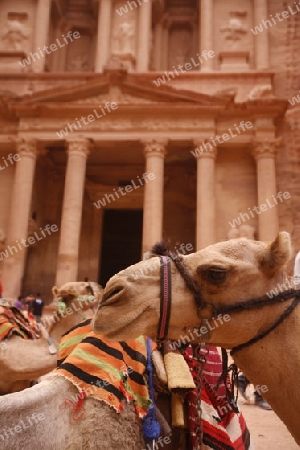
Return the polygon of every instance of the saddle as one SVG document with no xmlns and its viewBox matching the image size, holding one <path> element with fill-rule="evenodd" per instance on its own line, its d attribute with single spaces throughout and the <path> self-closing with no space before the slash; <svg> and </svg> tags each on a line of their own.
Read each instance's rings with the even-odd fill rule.
<svg viewBox="0 0 300 450">
<path fill-rule="evenodd" d="M 27 319 L 19 309 L 13 306 L 4 306 L 3 303 L 0 306 L 0 341 L 5 339 L 9 339 L 13 335 L 17 335 L 24 339 L 40 339 L 40 334 L 35 321 L 31 321 Z"/>
<path fill-rule="evenodd" d="M 144 418 L 151 403 L 149 397 L 146 372 L 147 358 L 145 337 L 125 342 L 115 342 L 97 335 L 91 330 L 91 318 L 70 329 L 62 338 L 58 355 L 58 367 L 52 376 L 63 376 L 78 388 L 78 395 L 68 402 L 73 405 L 73 419 L 76 420 L 82 417 L 83 402 L 86 397 L 91 396 L 112 406 L 119 414 L 122 410 L 122 402 L 131 401 L 139 418 Z M 197 420 L 197 391 L 194 380 L 197 369 L 197 362 L 189 349 L 185 349 L 184 354 L 170 354 L 167 350 L 163 358 L 154 345 L 152 353 L 152 358 L 155 369 L 154 384 L 156 395 L 155 401 L 157 409 L 156 419 L 160 422 L 163 436 L 168 436 L 172 433 L 172 450 L 192 449 L 195 442 L 195 432 Z M 201 394 L 203 441 L 207 448 L 223 450 L 248 450 L 250 445 L 250 435 L 242 415 L 226 408 L 224 383 L 215 391 L 212 387 L 216 385 L 222 371 L 221 361 L 216 348 L 211 347 L 203 375 L 203 382 Z"/>
</svg>

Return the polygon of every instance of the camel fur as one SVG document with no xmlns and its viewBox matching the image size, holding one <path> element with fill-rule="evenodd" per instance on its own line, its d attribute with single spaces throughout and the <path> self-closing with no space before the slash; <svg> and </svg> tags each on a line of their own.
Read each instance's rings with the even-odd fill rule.
<svg viewBox="0 0 300 450">
<path fill-rule="evenodd" d="M 109 406 L 104 403 L 90 397 L 85 400 L 81 420 L 74 420 L 72 405 L 65 404 L 65 400 L 70 400 L 79 393 L 72 384 L 63 378 L 52 378 L 49 374 L 38 385 L 20 392 L 0 397 L 0 450 L 10 450 L 15 449 L 32 450 L 93 450 L 99 449 L 104 450 L 139 450 L 146 448 L 142 434 L 139 420 L 132 405 L 124 404 L 124 413 L 118 414 Z"/>
</svg>

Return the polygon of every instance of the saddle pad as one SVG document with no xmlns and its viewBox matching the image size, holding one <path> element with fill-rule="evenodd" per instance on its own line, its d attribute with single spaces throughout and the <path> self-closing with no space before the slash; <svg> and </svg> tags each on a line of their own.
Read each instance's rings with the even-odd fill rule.
<svg viewBox="0 0 300 450">
<path fill-rule="evenodd" d="M 58 368 L 54 371 L 54 376 L 63 376 L 76 386 L 83 398 L 90 396 L 106 403 L 114 408 L 118 413 L 123 410 L 122 401 L 133 402 L 136 412 L 140 418 L 145 416 L 151 403 L 146 380 L 144 376 L 147 361 L 146 357 L 147 351 L 145 338 L 142 336 L 134 340 L 123 342 L 112 341 L 98 335 L 91 331 L 90 319 L 76 326 L 63 336 L 59 349 L 58 360 Z"/>
<path fill-rule="evenodd" d="M 86 335 L 92 331 L 91 324 L 92 319 L 88 319 L 76 325 L 63 334 L 60 341 L 58 354 L 57 359 L 57 366 L 59 367 L 75 348 L 86 336 Z"/>
<path fill-rule="evenodd" d="M 0 340 L 7 339 L 14 334 L 19 336 L 25 339 L 37 339 L 41 337 L 36 327 L 35 322 L 31 323 L 22 313 L 18 308 L 12 306 L 12 307 L 1 306 L 0 323 Z"/>
</svg>

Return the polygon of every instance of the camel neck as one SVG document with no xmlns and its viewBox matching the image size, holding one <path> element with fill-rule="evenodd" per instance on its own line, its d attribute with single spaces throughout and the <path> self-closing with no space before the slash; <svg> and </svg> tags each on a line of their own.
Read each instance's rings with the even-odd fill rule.
<svg viewBox="0 0 300 450">
<path fill-rule="evenodd" d="M 300 397 L 300 391 L 296 386 L 300 371 L 300 350 L 299 346 L 300 336 L 300 306 L 298 306 L 294 312 L 281 324 L 267 336 L 258 342 L 244 349 L 237 352 L 234 356 L 234 361 L 271 405 L 275 412 L 285 423 L 289 430 L 294 436 L 298 444 L 300 444 L 299 413 Z"/>
<path fill-rule="evenodd" d="M 54 324 L 50 331 L 50 335 L 52 339 L 58 343 L 59 342 L 62 335 L 63 334 L 71 328 L 81 322 L 88 318 L 92 317 L 93 313 L 92 310 L 87 309 L 89 310 L 81 311 L 80 309 L 77 313 L 77 311 L 73 311 L 73 313 L 64 317 L 59 318 Z"/>
</svg>

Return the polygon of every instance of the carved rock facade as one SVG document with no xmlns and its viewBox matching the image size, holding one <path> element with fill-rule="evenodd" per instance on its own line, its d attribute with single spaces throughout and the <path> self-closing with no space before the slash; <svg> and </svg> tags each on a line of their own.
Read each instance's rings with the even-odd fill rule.
<svg viewBox="0 0 300 450">
<path fill-rule="evenodd" d="M 229 223 L 238 217 L 246 217 L 229 235 L 254 235 L 259 239 L 272 239 L 279 229 L 291 231 L 295 250 L 300 248 L 300 195 L 298 177 L 299 163 L 300 121 L 299 104 L 287 102 L 299 93 L 299 13 L 273 25 L 274 34 L 264 31 L 255 35 L 251 30 L 263 20 L 262 11 L 274 16 L 285 8 L 283 0 L 255 2 L 251 0 L 178 0 L 174 1 L 68 0 L 3 0 L 0 5 L 0 76 L 1 80 L 0 127 L 0 193 L 3 200 L 0 206 L 0 227 L 6 240 L 0 242 L 3 249 L 28 236 L 28 220 L 34 221 L 34 231 L 56 223 L 59 231 L 0 263 L 3 281 L 8 297 L 18 296 L 19 291 L 40 291 L 49 299 L 51 286 L 74 278 L 104 281 L 106 276 L 140 258 L 143 251 L 163 237 L 172 239 L 174 244 L 191 243 L 194 250 L 228 237 Z M 287 191 L 291 197 L 260 214 L 253 213 L 253 208 Z M 19 152 L 20 161 L 10 165 L 8 157 Z"/>
</svg>

